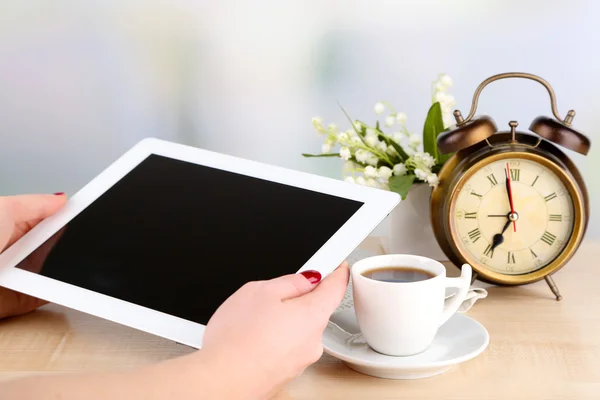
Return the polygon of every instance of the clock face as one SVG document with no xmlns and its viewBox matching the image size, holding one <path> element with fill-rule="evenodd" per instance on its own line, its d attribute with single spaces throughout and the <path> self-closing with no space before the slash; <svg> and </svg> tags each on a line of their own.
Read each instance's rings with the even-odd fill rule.
<svg viewBox="0 0 600 400">
<path fill-rule="evenodd" d="M 475 171 L 464 183 L 456 195 L 450 209 L 450 225 L 456 245 L 469 260 L 498 273 L 513 275 L 523 274 L 538 270 L 549 264 L 563 251 L 571 236 L 574 224 L 574 208 L 573 201 L 563 181 L 548 167 L 529 159 L 508 158 L 494 161 Z M 509 195 L 512 195 L 513 211 L 510 204 Z M 510 177 L 507 184 L 507 170 Z"/>
</svg>

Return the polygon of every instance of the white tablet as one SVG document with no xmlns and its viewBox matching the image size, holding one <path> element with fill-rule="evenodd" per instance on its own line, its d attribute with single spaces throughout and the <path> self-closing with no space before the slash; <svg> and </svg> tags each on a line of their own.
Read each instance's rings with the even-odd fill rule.
<svg viewBox="0 0 600 400">
<path fill-rule="evenodd" d="M 399 196 L 393 193 L 281 168 L 155 139 L 146 139 L 139 143 L 72 197 L 58 213 L 44 221 L 0 255 L 0 285 L 21 292 L 176 341 L 197 348 L 201 347 L 205 324 L 221 303 L 247 281 L 268 279 L 308 269 L 318 270 L 325 276 L 338 266 L 387 215 L 399 201 Z"/>
</svg>

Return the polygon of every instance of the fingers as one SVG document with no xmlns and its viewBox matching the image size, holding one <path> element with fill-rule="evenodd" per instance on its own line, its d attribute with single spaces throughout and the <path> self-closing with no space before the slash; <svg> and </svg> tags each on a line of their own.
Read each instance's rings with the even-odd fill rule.
<svg viewBox="0 0 600 400">
<path fill-rule="evenodd" d="M 0 201 L 5 203 L 5 204 L 12 214 L 14 223 L 17 224 L 34 220 L 42 220 L 54 214 L 66 203 L 67 199 L 64 194 L 53 195 L 51 194 L 39 194 L 35 195 L 27 195 L 11 196 L 0 198 Z"/>
<path fill-rule="evenodd" d="M 320 274 L 315 271 L 311 274 L 295 274 L 287 275 L 270 280 L 266 282 L 269 287 L 276 295 L 276 296 L 282 300 L 286 300 L 298 297 L 310 292 L 315 288 L 315 279 L 311 277 L 314 276 L 314 273 L 319 274 L 319 281 L 320 279 Z"/>
<path fill-rule="evenodd" d="M 349 270 L 347 262 L 343 262 L 339 267 L 320 283 L 317 286 L 314 290 L 298 299 L 299 302 L 306 302 L 318 306 L 319 309 L 329 317 L 341 302 L 345 294 L 349 279 Z"/>
</svg>

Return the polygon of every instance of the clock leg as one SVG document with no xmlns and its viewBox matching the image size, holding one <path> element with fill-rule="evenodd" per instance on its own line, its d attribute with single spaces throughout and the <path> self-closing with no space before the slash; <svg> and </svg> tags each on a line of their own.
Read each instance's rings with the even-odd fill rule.
<svg viewBox="0 0 600 400">
<path fill-rule="evenodd" d="M 472 275 L 472 278 L 470 284 L 472 285 L 476 280 L 478 276 L 478 275 L 475 271 Z"/>
<path fill-rule="evenodd" d="M 545 280 L 548 285 L 553 293 L 556 297 L 557 302 L 558 301 L 562 300 L 562 296 L 560 293 L 558 288 L 550 275 L 549 275 L 545 277 Z"/>
</svg>

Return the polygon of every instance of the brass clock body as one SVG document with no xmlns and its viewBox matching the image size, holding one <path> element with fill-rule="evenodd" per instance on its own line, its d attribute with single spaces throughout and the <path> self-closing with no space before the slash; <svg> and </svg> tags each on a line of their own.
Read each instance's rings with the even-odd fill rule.
<svg viewBox="0 0 600 400">
<path fill-rule="evenodd" d="M 554 145 L 535 136 L 517 131 L 497 133 L 476 144 L 458 151 L 447 161 L 439 172 L 440 184 L 433 190 L 431 200 L 431 217 L 435 236 L 442 249 L 452 262 L 458 265 L 469 263 L 482 281 L 502 285 L 520 285 L 534 282 L 547 277 L 561 268 L 573 255 L 581 243 L 589 219 L 589 205 L 587 191 L 581 175 L 570 159 Z M 512 189 L 515 193 L 515 221 L 509 221 L 510 208 L 505 186 L 507 176 L 503 174 L 505 163 L 512 172 Z M 506 221 L 508 228 L 504 233 L 502 243 L 494 247 L 494 234 L 499 234 Z"/>
</svg>

